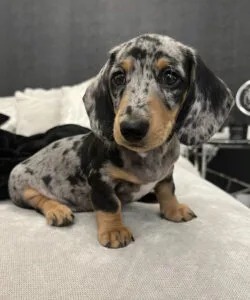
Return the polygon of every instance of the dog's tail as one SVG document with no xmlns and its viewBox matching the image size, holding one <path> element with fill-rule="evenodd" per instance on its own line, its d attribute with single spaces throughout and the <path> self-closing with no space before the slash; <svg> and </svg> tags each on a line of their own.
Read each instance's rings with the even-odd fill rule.
<svg viewBox="0 0 250 300">
<path fill-rule="evenodd" d="M 32 156 L 34 154 L 51 143 L 62 138 L 81 134 L 85 134 L 89 132 L 89 129 L 78 125 L 68 124 L 70 125 L 63 125 L 55 127 L 51 129 L 44 133 L 38 134 L 28 137 L 23 136 L 19 135 L 0 129 L 0 200 L 9 199 L 8 186 L 8 182 L 9 176 L 12 170 L 16 165 Z M 9 119 L 9 117 L 5 118 L 0 113 L 0 126 Z"/>
</svg>

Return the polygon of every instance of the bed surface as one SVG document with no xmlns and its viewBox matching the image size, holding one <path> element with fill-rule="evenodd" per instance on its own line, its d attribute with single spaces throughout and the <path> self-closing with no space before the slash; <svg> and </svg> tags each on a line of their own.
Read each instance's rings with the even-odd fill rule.
<svg viewBox="0 0 250 300">
<path fill-rule="evenodd" d="M 126 206 L 123 212 L 125 223 L 131 227 L 136 241 L 124 249 L 112 250 L 101 247 L 97 241 L 95 218 L 93 213 L 78 213 L 74 226 L 67 228 L 53 228 L 46 225 L 44 217 L 30 210 L 20 209 L 8 201 L 0 202 L 0 237 L 1 241 L 0 248 L 1 257 L 0 270 L 0 299 L 141 299 L 243 299 L 249 299 L 250 287 L 250 213 L 248 209 L 220 190 L 193 173 L 178 166 L 175 171 L 178 200 L 188 203 L 199 217 L 193 221 L 178 225 L 159 218 L 158 205 L 137 203 Z"/>
</svg>

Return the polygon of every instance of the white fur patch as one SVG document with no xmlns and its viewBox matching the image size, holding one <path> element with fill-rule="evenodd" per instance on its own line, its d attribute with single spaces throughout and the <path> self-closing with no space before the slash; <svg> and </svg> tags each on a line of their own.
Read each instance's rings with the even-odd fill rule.
<svg viewBox="0 0 250 300">
<path fill-rule="evenodd" d="M 134 201 L 138 200 L 150 192 L 152 192 L 154 188 L 158 182 L 159 181 L 154 181 L 156 182 L 147 183 L 149 184 L 141 185 L 141 186 L 139 191 L 132 194 L 133 199 Z"/>
</svg>

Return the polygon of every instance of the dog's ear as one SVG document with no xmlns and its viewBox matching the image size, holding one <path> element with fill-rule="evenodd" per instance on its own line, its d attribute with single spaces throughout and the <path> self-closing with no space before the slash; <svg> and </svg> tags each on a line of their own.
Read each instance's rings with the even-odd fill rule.
<svg viewBox="0 0 250 300">
<path fill-rule="evenodd" d="M 212 71 L 208 69 L 204 63 L 194 50 L 190 49 L 186 49 L 186 58 L 189 62 L 190 76 L 190 86 L 187 95 L 177 119 L 176 126 L 177 133 L 181 142 L 182 143 L 188 145 L 196 145 L 204 142 L 208 140 L 218 131 L 225 121 L 234 103 L 234 99 L 231 92 L 223 81 L 214 75 Z"/>
<path fill-rule="evenodd" d="M 90 120 L 91 129 L 99 136 L 107 140 L 112 141 L 113 139 L 113 125 L 115 116 L 113 104 L 112 99 L 110 95 L 109 82 L 109 74 L 113 63 L 115 58 L 115 53 L 113 52 L 104 66 L 96 77 L 92 81 L 88 87 L 83 98 L 86 110 Z"/>
</svg>

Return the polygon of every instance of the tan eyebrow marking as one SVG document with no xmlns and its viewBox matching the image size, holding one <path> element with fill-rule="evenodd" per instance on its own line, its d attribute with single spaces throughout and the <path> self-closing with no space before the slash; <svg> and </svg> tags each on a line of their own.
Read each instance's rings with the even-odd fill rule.
<svg viewBox="0 0 250 300">
<path fill-rule="evenodd" d="M 165 68 L 169 65 L 169 61 L 165 58 L 160 58 L 156 63 L 156 67 L 160 70 L 164 69 Z"/>
<path fill-rule="evenodd" d="M 133 61 L 130 59 L 126 59 L 121 63 L 121 67 L 127 72 L 131 70 L 133 66 Z"/>
</svg>

